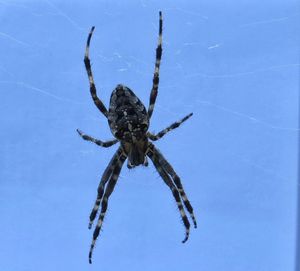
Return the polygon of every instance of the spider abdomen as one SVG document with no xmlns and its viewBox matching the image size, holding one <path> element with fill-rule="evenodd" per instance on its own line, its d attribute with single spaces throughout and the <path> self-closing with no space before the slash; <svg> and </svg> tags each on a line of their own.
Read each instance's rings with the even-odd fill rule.
<svg viewBox="0 0 300 271">
<path fill-rule="evenodd" d="M 145 137 L 149 124 L 146 108 L 136 95 L 127 87 L 122 85 L 118 85 L 113 91 L 111 95 L 110 102 L 109 112 L 108 116 L 108 120 L 110 128 L 113 134 L 117 139 L 122 140 L 128 142 L 135 142 L 140 140 Z"/>
</svg>

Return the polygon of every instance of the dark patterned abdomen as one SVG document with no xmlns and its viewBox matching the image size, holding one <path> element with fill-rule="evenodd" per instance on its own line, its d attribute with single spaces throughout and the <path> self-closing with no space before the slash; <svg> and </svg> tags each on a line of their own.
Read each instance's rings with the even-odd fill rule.
<svg viewBox="0 0 300 271">
<path fill-rule="evenodd" d="M 111 94 L 109 111 L 108 120 L 110 128 L 113 134 L 117 139 L 122 140 L 128 142 L 134 142 L 138 141 L 144 137 L 148 129 L 149 123 L 146 108 L 136 95 L 127 87 L 122 85 L 118 85 Z"/>
</svg>

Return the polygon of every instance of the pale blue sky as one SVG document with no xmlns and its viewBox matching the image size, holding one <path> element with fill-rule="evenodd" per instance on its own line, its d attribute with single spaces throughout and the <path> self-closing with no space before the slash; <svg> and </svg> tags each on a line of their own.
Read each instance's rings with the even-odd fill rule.
<svg viewBox="0 0 300 271">
<path fill-rule="evenodd" d="M 4 1 L 0 2 L 0 90 L 1 95 L 0 118 L 0 211 L 1 215 L 0 238 L 0 270 L 10 271 L 61 270 L 126 270 L 250 271 L 288 271 L 294 268 L 296 218 L 299 61 L 298 53 L 299 45 L 299 12 L 296 1 L 211 1 L 125 1 L 77 1 Z M 106 121 L 91 100 L 83 59 L 85 44 L 90 27 L 96 25 L 90 51 L 96 85 L 101 99 L 108 105 L 110 93 L 118 83 L 127 84 L 147 105 L 151 88 L 157 39 L 159 10 L 163 11 L 164 23 L 160 88 L 150 130 L 158 131 L 189 113 L 195 113 L 184 125 L 155 144 L 170 162 L 181 177 L 187 194 L 193 204 L 199 225 L 197 230 L 192 229 L 189 241 L 183 245 L 184 229 L 172 194 L 160 178 L 152 164 L 147 168 L 140 167 L 130 171 L 125 166 L 110 201 L 106 219 L 94 253 L 92 267 L 88 263 L 88 252 L 93 232 L 88 229 L 88 217 L 94 201 L 99 180 L 116 148 L 103 149 L 82 140 L 76 133 L 77 128 L 100 139 L 108 139 L 112 137 Z"/>
</svg>

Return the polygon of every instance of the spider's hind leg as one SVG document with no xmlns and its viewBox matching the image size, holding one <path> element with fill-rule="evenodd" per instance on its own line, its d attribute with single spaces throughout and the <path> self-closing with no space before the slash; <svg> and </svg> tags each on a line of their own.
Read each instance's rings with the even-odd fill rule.
<svg viewBox="0 0 300 271">
<path fill-rule="evenodd" d="M 185 227 L 186 231 L 185 237 L 182 243 L 184 243 L 188 240 L 189 236 L 190 228 L 190 224 L 183 207 L 179 192 L 172 180 L 167 173 L 161 164 L 156 150 L 152 144 L 151 144 L 147 154 L 152 161 L 157 170 L 159 174 L 162 178 L 163 180 L 170 189 L 176 201 L 183 223 Z"/>
<path fill-rule="evenodd" d="M 124 153 L 120 147 L 118 151 L 118 154 L 117 159 L 115 162 L 115 166 L 112 172 L 104 193 L 101 203 L 101 211 L 99 216 L 98 221 L 93 234 L 93 239 L 90 247 L 89 256 L 89 263 L 92 263 L 92 256 L 93 250 L 95 246 L 96 240 L 100 232 L 102 225 L 106 212 L 108 204 L 108 200 L 113 191 L 117 181 L 123 164 L 127 157 Z"/>
<path fill-rule="evenodd" d="M 173 168 L 170 164 L 161 153 L 161 152 L 152 145 L 155 151 L 157 158 L 159 161 L 164 170 L 170 175 L 174 182 L 179 192 L 184 204 L 192 219 L 193 220 L 194 228 L 197 228 L 197 224 L 195 216 L 193 210 L 193 208 L 188 199 L 181 182 L 180 178 L 176 173 Z"/>
<path fill-rule="evenodd" d="M 96 216 L 102 199 L 104 192 L 104 188 L 117 164 L 118 158 L 121 153 L 122 153 L 121 146 L 114 155 L 111 160 L 109 164 L 106 168 L 103 174 L 97 190 L 97 197 L 93 208 L 90 214 L 89 229 L 91 229 L 93 222 Z"/>
</svg>

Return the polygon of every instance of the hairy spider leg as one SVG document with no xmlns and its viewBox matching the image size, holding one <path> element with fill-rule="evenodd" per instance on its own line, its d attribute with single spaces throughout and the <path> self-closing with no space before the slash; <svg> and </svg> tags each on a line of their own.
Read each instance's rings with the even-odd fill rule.
<svg viewBox="0 0 300 271">
<path fill-rule="evenodd" d="M 121 152 L 120 156 L 119 156 L 114 169 L 106 187 L 105 190 L 101 203 L 101 212 L 99 216 L 98 221 L 93 234 L 93 239 L 90 247 L 89 256 L 89 262 L 91 265 L 92 261 L 92 256 L 93 250 L 95 246 L 96 240 L 100 232 L 105 215 L 107 208 L 108 204 L 108 200 L 114 189 L 116 183 L 118 179 L 123 164 L 127 157 L 125 153 Z"/>
<path fill-rule="evenodd" d="M 104 192 L 104 189 L 106 184 L 111 176 L 113 171 L 116 167 L 118 164 L 118 160 L 120 156 L 122 153 L 122 149 L 120 146 L 119 148 L 114 155 L 111 160 L 109 164 L 106 168 L 103 174 L 97 190 L 97 197 L 93 208 L 90 215 L 89 227 L 87 228 L 91 229 L 93 222 L 97 214 Z"/>
<path fill-rule="evenodd" d="M 94 102 L 97 107 L 106 118 L 108 116 L 108 112 L 105 106 L 101 100 L 97 97 L 97 92 L 93 77 L 90 61 L 89 56 L 89 51 L 90 41 L 95 27 L 93 26 L 90 31 L 87 41 L 85 53 L 84 60 L 85 65 L 89 80 L 90 86 L 90 91 L 92 98 Z"/>
<path fill-rule="evenodd" d="M 180 194 L 184 204 L 192 219 L 193 220 L 194 228 L 197 228 L 197 224 L 196 219 L 193 212 L 193 208 L 188 199 L 181 182 L 180 178 L 174 170 L 172 166 L 170 164 L 165 158 L 162 154 L 153 144 L 149 143 L 149 147 L 154 150 L 155 153 L 160 163 L 162 168 L 170 175 L 174 182 Z"/>
<path fill-rule="evenodd" d="M 156 55 L 155 68 L 154 72 L 152 90 L 151 90 L 149 106 L 148 111 L 148 117 L 150 121 L 150 119 L 152 115 L 156 99 L 158 91 L 159 81 L 159 73 L 160 65 L 162 54 L 162 27 L 163 21 L 162 17 L 162 13 L 160 10 L 159 15 L 159 31 L 158 44 L 156 50 Z"/>
<path fill-rule="evenodd" d="M 78 134 L 85 140 L 88 141 L 90 141 L 98 145 L 98 146 L 105 147 L 106 147 L 106 148 L 111 146 L 117 143 L 118 141 L 117 139 L 106 141 L 105 142 L 94 138 L 88 135 L 84 134 L 81 130 L 77 129 Z"/>
<path fill-rule="evenodd" d="M 147 136 L 153 141 L 155 141 L 161 138 L 166 134 L 174 129 L 178 127 L 185 121 L 190 118 L 193 114 L 194 113 L 191 113 L 189 114 L 180 120 L 176 122 L 175 122 L 155 135 L 149 132 L 147 132 Z"/>
<path fill-rule="evenodd" d="M 89 51 L 90 41 L 95 27 L 92 27 L 87 40 L 84 61 L 90 84 L 90 92 L 96 106 L 109 121 L 111 130 L 117 139 L 106 141 L 102 141 L 85 134 L 81 130 L 76 130 L 84 140 L 90 141 L 102 147 L 109 147 L 120 141 L 121 145 L 112 158 L 109 164 L 106 168 L 98 185 L 97 196 L 94 206 L 90 214 L 89 228 L 91 228 L 93 222 L 99 213 L 97 224 L 94 231 L 89 253 L 89 262 L 92 263 L 92 256 L 96 241 L 99 235 L 107 209 L 109 197 L 111 196 L 120 174 L 123 165 L 128 156 L 133 144 L 131 141 L 126 141 L 124 136 L 116 136 L 118 132 L 126 134 L 118 125 L 114 125 L 120 114 L 126 116 L 130 116 L 130 109 L 137 111 L 142 111 L 144 121 L 138 120 L 135 138 L 141 138 L 142 145 L 139 145 L 145 158 L 149 157 L 163 180 L 171 191 L 175 199 L 186 231 L 183 243 L 189 239 L 190 223 L 185 211 L 188 211 L 194 223 L 194 227 L 198 227 L 193 213 L 193 209 L 185 193 L 179 177 L 172 167 L 160 152 L 153 144 L 148 141 L 148 138 L 155 141 L 161 138 L 170 131 L 178 127 L 185 121 L 193 115 L 191 113 L 180 120 L 172 124 L 157 134 L 147 132 L 150 119 L 153 113 L 154 107 L 158 92 L 159 82 L 159 72 L 162 53 L 162 27 L 163 25 L 162 12 L 159 12 L 159 29 L 158 44 L 156 50 L 156 58 L 152 89 L 150 95 L 148 112 L 141 103 L 134 102 L 135 107 L 131 108 L 123 108 L 119 112 L 115 103 L 116 97 L 112 94 L 110 107 L 108 112 L 105 106 L 96 94 L 96 88 L 93 77 L 89 56 Z M 131 90 L 119 84 L 115 91 L 123 91 L 126 97 L 131 96 L 131 100 L 136 101 L 140 101 Z M 130 122 L 130 126 L 125 119 L 125 123 L 129 131 L 133 130 Z M 101 213 L 98 212 L 101 204 Z M 136 153 L 133 153 L 133 158 L 135 158 Z M 115 119 L 111 118 L 118 114 Z M 148 164 L 144 160 L 144 165 Z"/>
<path fill-rule="evenodd" d="M 168 187 L 170 188 L 174 198 L 175 198 L 182 220 L 186 230 L 186 234 L 184 240 L 181 242 L 184 243 L 188 240 L 189 236 L 190 228 L 190 224 L 183 207 L 179 192 L 178 190 L 165 170 L 162 166 L 159 160 L 159 157 L 155 148 L 149 148 L 147 154 L 152 161 L 158 172 L 161 177 Z"/>
</svg>

